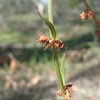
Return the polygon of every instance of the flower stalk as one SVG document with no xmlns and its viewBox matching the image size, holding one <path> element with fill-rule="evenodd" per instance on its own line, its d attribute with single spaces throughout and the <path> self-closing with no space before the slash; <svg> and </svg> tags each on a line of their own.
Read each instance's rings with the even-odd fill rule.
<svg viewBox="0 0 100 100">
<path fill-rule="evenodd" d="M 63 95 L 64 97 L 65 95 L 65 88 L 63 84 L 63 81 L 61 76 L 59 63 L 58 58 L 57 50 L 54 46 L 53 48 L 54 58 L 55 67 L 58 80 L 61 90 L 61 91 Z M 53 0 L 48 0 L 48 14 L 49 20 L 53 25 L 53 7 L 52 6 Z M 50 32 L 50 36 L 52 36 L 51 31 Z M 65 100 L 65 99 L 64 98 L 64 100 Z"/>
<path fill-rule="evenodd" d="M 36 38 L 40 38 L 36 41 L 39 42 L 43 45 L 45 46 L 44 51 L 50 47 L 54 48 L 53 49 L 54 59 L 55 68 L 58 80 L 59 86 L 60 84 L 60 88 L 56 93 L 57 95 L 62 96 L 63 96 L 64 100 L 70 100 L 71 97 L 74 91 L 72 88 L 72 84 L 67 83 L 66 85 L 65 82 L 65 76 L 63 62 L 64 64 L 64 59 L 62 60 L 61 67 L 59 65 L 58 55 L 57 50 L 57 48 L 59 52 L 60 51 L 59 48 L 63 48 L 67 49 L 67 47 L 65 47 L 63 42 L 58 38 L 56 38 L 56 32 L 55 28 L 53 24 L 53 9 L 52 4 L 53 0 L 48 0 L 48 14 L 49 20 L 48 20 L 44 17 L 41 15 L 39 11 L 36 11 L 36 12 L 47 26 L 48 26 L 50 30 L 50 34 L 51 38 L 47 37 L 42 34 L 41 34 Z"/>
<path fill-rule="evenodd" d="M 52 0 L 48 0 L 48 16 L 49 20 L 53 25 L 53 6 L 52 8 L 53 4 L 53 1 Z M 52 35 L 51 30 L 50 33 L 50 37 L 53 38 Z"/>
<path fill-rule="evenodd" d="M 90 12 L 91 10 L 93 14 L 92 16 L 98 28 L 100 29 L 100 25 L 96 17 L 88 4 L 86 0 L 83 0 L 84 3 L 88 10 L 89 8 Z"/>
<path fill-rule="evenodd" d="M 61 76 L 59 64 L 57 52 L 56 48 L 53 48 L 54 58 L 55 67 L 58 80 L 62 94 L 63 94 L 64 97 L 65 95 L 65 89 L 63 83 L 62 77 Z"/>
</svg>

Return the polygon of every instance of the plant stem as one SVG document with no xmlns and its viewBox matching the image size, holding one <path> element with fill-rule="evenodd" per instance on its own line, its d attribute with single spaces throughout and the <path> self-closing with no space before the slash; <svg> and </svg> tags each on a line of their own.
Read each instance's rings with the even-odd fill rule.
<svg viewBox="0 0 100 100">
<path fill-rule="evenodd" d="M 53 7 L 52 4 L 53 6 L 53 1 L 52 0 L 48 0 L 48 16 L 49 20 L 53 25 Z"/>
<path fill-rule="evenodd" d="M 93 18 L 98 28 L 100 29 L 100 25 L 98 21 L 93 12 L 88 4 L 86 0 L 83 0 L 84 3 L 87 8 L 87 9 L 91 10 L 93 14 Z"/>
<path fill-rule="evenodd" d="M 53 3 L 52 5 L 53 1 L 52 0 L 48 0 L 48 16 L 49 20 L 53 25 Z M 51 31 L 50 32 L 50 37 L 53 38 Z"/>
<path fill-rule="evenodd" d="M 60 86 L 63 96 L 65 95 L 65 91 L 62 79 L 60 71 L 59 63 L 58 59 L 57 50 L 54 46 L 53 48 L 54 58 L 55 67 L 58 80 Z M 53 25 L 53 14 L 52 9 L 53 11 L 52 3 L 53 1 L 52 0 L 48 0 L 48 12 L 49 20 Z M 50 33 L 52 36 L 51 32 Z M 65 99 L 64 98 L 64 100 L 65 100 Z"/>
<path fill-rule="evenodd" d="M 60 70 L 58 59 L 57 51 L 56 48 L 53 48 L 54 58 L 55 67 L 58 80 L 60 87 L 61 90 L 63 94 L 64 97 L 65 93 L 63 82 L 61 75 Z"/>
</svg>

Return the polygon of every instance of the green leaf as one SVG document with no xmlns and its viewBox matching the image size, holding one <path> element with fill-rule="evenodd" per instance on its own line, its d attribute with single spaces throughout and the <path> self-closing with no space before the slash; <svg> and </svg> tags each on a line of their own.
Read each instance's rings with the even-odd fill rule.
<svg viewBox="0 0 100 100">
<path fill-rule="evenodd" d="M 65 85 L 65 71 L 64 66 L 65 58 L 65 54 L 64 52 L 63 56 L 60 69 L 61 76 L 63 81 L 63 85 Z"/>
<path fill-rule="evenodd" d="M 43 22 L 47 24 L 51 31 L 52 35 L 55 41 L 56 37 L 56 31 L 53 24 L 41 15 L 39 11 L 36 11 L 36 13 L 38 13 L 41 18 L 43 21 Z"/>
</svg>

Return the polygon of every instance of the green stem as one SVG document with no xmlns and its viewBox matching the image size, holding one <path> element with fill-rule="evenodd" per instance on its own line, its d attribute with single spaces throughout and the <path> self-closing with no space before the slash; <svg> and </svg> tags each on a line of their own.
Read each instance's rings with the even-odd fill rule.
<svg viewBox="0 0 100 100">
<path fill-rule="evenodd" d="M 65 91 L 62 79 L 60 71 L 59 63 L 58 59 L 57 50 L 54 46 L 53 48 L 54 58 L 55 67 L 58 80 L 60 87 L 60 88 L 64 97 L 65 94 Z M 53 0 L 48 0 L 48 12 L 49 20 L 52 24 L 53 22 L 53 14 L 52 10 L 53 10 L 52 4 Z M 50 36 L 52 36 L 51 32 L 50 31 Z M 65 100 L 65 99 L 64 98 L 64 100 Z"/>
<path fill-rule="evenodd" d="M 48 0 L 48 16 L 49 20 L 53 25 L 53 6 L 52 5 L 53 1 L 52 0 Z"/>
<path fill-rule="evenodd" d="M 58 59 L 57 51 L 55 47 L 53 47 L 54 59 L 55 67 L 58 80 L 60 87 L 61 90 L 63 94 L 64 97 L 65 93 L 63 82 L 61 75 L 60 70 Z"/>
<path fill-rule="evenodd" d="M 52 5 L 53 1 L 52 0 L 48 0 L 48 16 L 49 20 L 53 25 L 53 6 L 52 8 L 53 3 Z M 51 31 L 50 32 L 50 37 L 53 38 Z"/>
</svg>

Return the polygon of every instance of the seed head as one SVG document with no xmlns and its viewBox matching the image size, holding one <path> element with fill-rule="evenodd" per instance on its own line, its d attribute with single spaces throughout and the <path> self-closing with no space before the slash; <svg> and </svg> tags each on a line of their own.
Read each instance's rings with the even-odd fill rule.
<svg viewBox="0 0 100 100">
<path fill-rule="evenodd" d="M 44 51 L 50 47 L 53 46 L 54 48 L 58 48 L 59 51 L 59 47 L 62 48 L 68 49 L 64 46 L 64 43 L 59 39 L 54 40 L 45 36 L 42 34 L 41 34 L 36 38 L 40 38 L 36 41 L 42 43 L 45 47 Z"/>
<path fill-rule="evenodd" d="M 65 97 L 64 95 L 65 99 L 70 100 L 71 98 L 71 97 L 75 91 L 73 90 L 72 85 L 74 84 L 70 84 L 68 83 L 64 86 L 65 88 Z M 62 96 L 62 93 L 60 89 L 56 92 L 57 95 Z"/>
<path fill-rule="evenodd" d="M 93 14 L 91 10 L 90 9 L 86 9 L 85 11 L 80 14 L 80 19 L 82 19 L 82 21 L 85 21 L 85 19 L 89 20 L 89 17 L 93 17 Z"/>
</svg>

